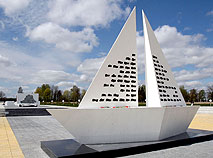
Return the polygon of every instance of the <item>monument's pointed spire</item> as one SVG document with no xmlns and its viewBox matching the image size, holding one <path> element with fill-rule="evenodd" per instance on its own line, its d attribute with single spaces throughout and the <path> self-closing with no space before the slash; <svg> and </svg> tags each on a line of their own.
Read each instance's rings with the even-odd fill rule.
<svg viewBox="0 0 213 158">
<path fill-rule="evenodd" d="M 144 34 L 145 48 L 145 52 L 146 68 L 145 72 L 146 78 L 146 105 L 150 107 L 175 106 L 185 106 L 186 104 L 181 93 L 170 68 L 157 40 L 153 31 L 145 15 L 143 10 L 142 10 Z"/>
<path fill-rule="evenodd" d="M 79 106 L 79 108 L 95 108 L 104 107 L 125 106 L 131 106 L 138 107 L 138 87 L 137 64 L 137 60 L 136 37 L 136 9 L 134 8 L 127 20 L 120 33 L 113 45 L 99 70 L 93 80 L 84 97 Z"/>
</svg>

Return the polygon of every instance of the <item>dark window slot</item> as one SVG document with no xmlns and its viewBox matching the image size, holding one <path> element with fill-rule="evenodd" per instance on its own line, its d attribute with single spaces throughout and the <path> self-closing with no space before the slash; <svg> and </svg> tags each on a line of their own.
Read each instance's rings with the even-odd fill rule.
<svg viewBox="0 0 213 158">
<path fill-rule="evenodd" d="M 126 86 L 121 84 L 120 87 L 124 87 Z"/>
<path fill-rule="evenodd" d="M 131 83 L 136 83 L 136 81 L 135 80 L 131 80 Z"/>
<path fill-rule="evenodd" d="M 112 99 L 108 99 L 107 97 L 106 101 L 110 102 L 111 100 Z"/>
<path fill-rule="evenodd" d="M 110 85 L 108 84 L 104 84 L 104 87 L 108 87 Z"/>
<path fill-rule="evenodd" d="M 136 78 L 136 76 L 130 76 L 130 78 Z"/>
<path fill-rule="evenodd" d="M 163 99 L 159 99 L 162 101 L 163 101 Z"/>
<path fill-rule="evenodd" d="M 130 60 L 131 58 L 130 57 L 126 57 L 126 60 Z"/>
<path fill-rule="evenodd" d="M 125 101 L 126 100 L 122 98 L 118 99 L 121 101 Z"/>
<path fill-rule="evenodd" d="M 123 62 L 122 61 L 118 61 L 118 64 L 123 64 Z"/>
<path fill-rule="evenodd" d="M 117 65 L 113 65 L 113 68 L 118 68 L 118 66 Z"/>
<path fill-rule="evenodd" d="M 116 97 L 119 97 L 119 94 L 115 94 L 112 96 Z"/>
<path fill-rule="evenodd" d="M 108 94 L 108 96 L 112 96 L 112 94 Z"/>
<path fill-rule="evenodd" d="M 106 96 L 106 94 L 102 94 L 101 96 Z"/>
<path fill-rule="evenodd" d="M 128 80 L 124 80 L 125 83 L 130 83 L 130 81 Z"/>
<path fill-rule="evenodd" d="M 105 100 L 102 98 L 98 101 L 103 102 Z"/>
<path fill-rule="evenodd" d="M 132 89 L 131 88 L 131 92 L 136 92 L 136 90 Z"/>
<path fill-rule="evenodd" d="M 133 58 L 132 57 L 132 61 L 135 61 L 137 59 Z"/>
<path fill-rule="evenodd" d="M 108 67 L 112 67 L 113 66 L 109 64 Z"/>
<path fill-rule="evenodd" d="M 113 77 L 116 77 L 116 75 L 114 74 L 110 75 Z"/>
<path fill-rule="evenodd" d="M 120 68 L 124 68 L 124 66 L 120 66 Z"/>
<path fill-rule="evenodd" d="M 130 90 L 128 89 L 126 89 L 126 92 L 130 92 Z"/>
<path fill-rule="evenodd" d="M 164 101 L 167 101 L 167 99 L 164 99 Z"/>
<path fill-rule="evenodd" d="M 92 102 L 98 102 L 98 99 L 92 99 Z"/>
<path fill-rule="evenodd" d="M 132 74 L 136 74 L 136 72 L 135 71 L 131 71 Z"/>
<path fill-rule="evenodd" d="M 124 72 L 127 74 L 128 74 L 131 72 L 129 71 Z"/>
<path fill-rule="evenodd" d="M 124 73 L 124 71 L 120 70 L 120 73 Z"/>
<path fill-rule="evenodd" d="M 127 94 L 125 95 L 128 97 L 131 95 Z"/>
<path fill-rule="evenodd" d="M 129 78 L 129 76 L 125 75 L 124 74 L 124 78 Z"/>
<path fill-rule="evenodd" d="M 132 54 L 132 56 L 136 56 L 136 54 Z"/>
<path fill-rule="evenodd" d="M 125 90 L 124 89 L 120 89 L 120 92 L 124 92 Z"/>
<path fill-rule="evenodd" d="M 136 101 L 136 99 L 131 99 L 131 101 Z"/>
<path fill-rule="evenodd" d="M 119 79 L 118 78 L 117 82 L 123 82 L 123 80 Z"/>
<path fill-rule="evenodd" d="M 131 97 L 135 97 L 137 95 L 135 94 L 131 94 Z"/>
<path fill-rule="evenodd" d="M 131 87 L 136 87 L 136 85 L 131 85 Z"/>
<path fill-rule="evenodd" d="M 155 59 L 157 59 L 157 57 L 155 55 L 151 56 Z"/>
<path fill-rule="evenodd" d="M 124 62 L 125 65 L 128 65 L 130 63 L 128 62 Z"/>
<path fill-rule="evenodd" d="M 126 99 L 126 101 L 130 101 L 130 99 Z"/>
<path fill-rule="evenodd" d="M 111 82 L 116 82 L 116 80 L 114 79 L 112 79 Z"/>
<path fill-rule="evenodd" d="M 125 69 L 130 69 L 130 67 L 126 66 L 125 65 Z"/>
<path fill-rule="evenodd" d="M 135 67 L 131 67 L 131 69 L 135 70 L 137 68 Z"/>
<path fill-rule="evenodd" d="M 132 62 L 131 61 L 130 65 L 136 65 L 136 63 Z"/>
<path fill-rule="evenodd" d="M 174 92 L 177 93 L 177 91 Z"/>
<path fill-rule="evenodd" d="M 118 99 L 114 98 L 113 97 L 113 101 L 118 101 Z"/>
<path fill-rule="evenodd" d="M 109 77 L 110 75 L 109 74 L 105 74 L 105 77 Z"/>
<path fill-rule="evenodd" d="M 118 75 L 118 78 L 122 78 L 122 76 L 120 75 Z"/>
<path fill-rule="evenodd" d="M 126 87 L 130 87 L 130 85 L 126 85 Z"/>
</svg>

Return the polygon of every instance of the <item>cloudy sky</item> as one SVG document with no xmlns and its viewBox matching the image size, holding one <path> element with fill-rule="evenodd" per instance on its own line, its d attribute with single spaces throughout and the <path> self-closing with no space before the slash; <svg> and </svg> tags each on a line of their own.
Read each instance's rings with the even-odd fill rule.
<svg viewBox="0 0 213 158">
<path fill-rule="evenodd" d="M 139 58 L 139 74 L 140 84 L 144 83 L 144 41 L 142 27 L 141 11 L 143 8 L 147 16 L 173 71 L 176 79 L 179 85 L 185 85 L 188 89 L 193 88 L 199 89 L 204 88 L 213 83 L 213 0 L 172 0 L 164 0 L 160 1 L 156 0 L 91 0 L 87 1 L 83 0 L 0 0 L 0 91 L 4 91 L 8 97 L 14 97 L 19 86 L 22 86 L 25 92 L 32 92 L 39 86 L 44 83 L 57 85 L 61 89 L 68 89 L 75 84 L 82 88 L 87 89 L 90 83 L 124 24 L 131 10 L 136 6 L 137 16 L 137 43 Z"/>
</svg>

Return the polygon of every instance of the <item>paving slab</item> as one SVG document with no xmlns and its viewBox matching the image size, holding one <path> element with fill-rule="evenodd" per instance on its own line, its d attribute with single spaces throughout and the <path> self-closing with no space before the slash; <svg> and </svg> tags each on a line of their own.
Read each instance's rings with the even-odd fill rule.
<svg viewBox="0 0 213 158">
<path fill-rule="evenodd" d="M 8 120 L 19 143 L 22 150 L 24 154 L 25 158 L 48 158 L 48 156 L 43 151 L 40 147 L 40 142 L 42 141 L 49 140 L 68 139 L 72 139 L 73 137 L 69 132 L 64 129 L 60 123 L 50 116 L 20 116 L 18 117 L 8 117 Z"/>
</svg>

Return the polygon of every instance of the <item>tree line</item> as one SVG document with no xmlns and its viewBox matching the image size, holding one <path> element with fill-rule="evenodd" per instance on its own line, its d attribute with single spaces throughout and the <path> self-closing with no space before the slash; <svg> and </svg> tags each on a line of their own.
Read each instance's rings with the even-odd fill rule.
<svg viewBox="0 0 213 158">
<path fill-rule="evenodd" d="M 85 94 L 86 92 L 87 91 L 83 89 L 81 90 L 78 86 L 74 85 L 72 88 L 63 91 L 58 88 L 58 86 L 53 86 L 55 85 L 50 86 L 49 84 L 42 84 L 41 87 L 37 87 L 35 91 L 35 93 L 38 93 L 39 95 L 39 100 L 41 101 L 48 102 L 52 101 L 57 102 L 62 102 L 63 99 L 66 102 L 80 102 Z M 186 102 L 192 102 L 190 103 L 199 102 L 203 102 L 211 100 L 209 99 L 213 100 L 213 85 L 207 87 L 207 90 L 202 90 L 204 89 L 199 90 L 195 89 L 187 90 L 184 86 L 180 86 L 180 90 Z M 138 87 L 138 101 L 141 102 L 145 102 L 146 98 L 146 89 L 145 85 L 142 85 Z M 0 101 L 4 101 L 5 99 L 7 100 L 12 98 L 6 98 L 6 96 L 4 92 L 2 91 L 0 91 Z M 23 93 L 23 91 L 22 87 L 19 87 L 18 92 L 19 93 Z"/>
<path fill-rule="evenodd" d="M 62 100 L 66 102 L 79 102 L 83 97 L 86 92 L 87 91 L 83 89 L 81 90 L 75 85 L 69 90 L 63 90 L 65 91 L 59 90 L 58 86 L 53 86 L 55 85 L 50 86 L 49 84 L 44 84 L 40 87 L 36 87 L 38 88 L 34 92 L 39 94 L 39 100 L 41 101 L 48 102 L 52 101 L 57 102 L 61 102 Z"/>
</svg>

